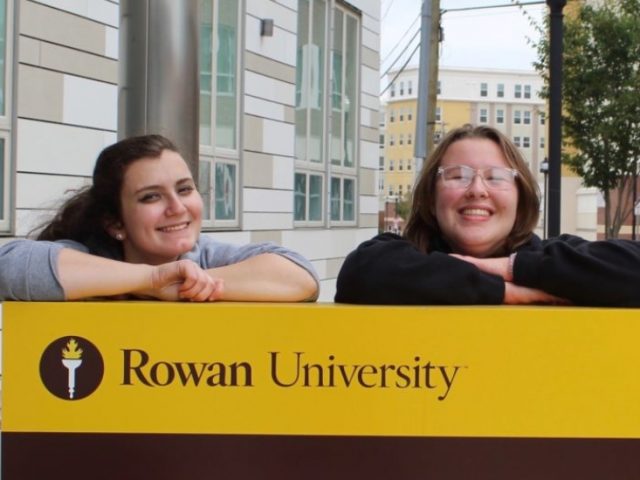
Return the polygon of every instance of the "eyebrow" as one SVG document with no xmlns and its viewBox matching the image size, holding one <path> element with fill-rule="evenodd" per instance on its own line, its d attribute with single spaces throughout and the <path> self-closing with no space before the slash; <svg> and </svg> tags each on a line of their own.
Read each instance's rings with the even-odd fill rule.
<svg viewBox="0 0 640 480">
<path fill-rule="evenodd" d="M 134 191 L 134 195 L 136 195 L 148 190 L 161 189 L 165 188 L 163 187 L 165 186 L 155 184 L 151 185 L 144 186 Z M 192 183 L 196 184 L 192 177 L 185 177 L 183 178 L 178 180 L 175 184 L 177 186 L 187 183 Z"/>
</svg>

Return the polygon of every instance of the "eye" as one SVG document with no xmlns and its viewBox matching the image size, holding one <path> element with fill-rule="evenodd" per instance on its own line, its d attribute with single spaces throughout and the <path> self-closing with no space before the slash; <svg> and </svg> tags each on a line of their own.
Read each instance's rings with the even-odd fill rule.
<svg viewBox="0 0 640 480">
<path fill-rule="evenodd" d="M 193 185 L 183 185 L 178 188 L 178 193 L 181 195 L 185 196 L 190 194 L 195 190 L 195 186 Z"/>
<path fill-rule="evenodd" d="M 144 203 L 151 203 L 156 201 L 160 199 L 160 194 L 159 194 L 155 192 L 149 192 L 144 194 L 139 198 L 139 202 Z"/>
</svg>

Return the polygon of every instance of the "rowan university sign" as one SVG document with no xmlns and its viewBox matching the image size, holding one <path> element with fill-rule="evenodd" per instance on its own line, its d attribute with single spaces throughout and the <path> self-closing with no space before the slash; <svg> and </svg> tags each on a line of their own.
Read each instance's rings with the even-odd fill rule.
<svg viewBox="0 0 640 480">
<path fill-rule="evenodd" d="M 520 478 L 522 470 L 541 478 L 636 478 L 640 473 L 640 378 L 628 366 L 640 362 L 635 340 L 640 336 L 640 313 L 636 310 L 502 307 L 492 308 L 366 307 L 323 305 L 227 304 L 205 305 L 151 302 L 4 303 L 2 479 L 66 478 L 72 468 L 92 473 L 90 478 L 424 478 L 424 472 L 434 472 L 434 478 Z"/>
</svg>

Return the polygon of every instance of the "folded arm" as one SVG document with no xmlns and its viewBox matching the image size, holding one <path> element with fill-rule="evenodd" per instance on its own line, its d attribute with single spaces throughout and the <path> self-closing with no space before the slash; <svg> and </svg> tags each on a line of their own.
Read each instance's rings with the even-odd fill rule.
<svg viewBox="0 0 640 480">
<path fill-rule="evenodd" d="M 239 301 L 293 302 L 313 300 L 317 297 L 318 289 L 317 283 L 313 276 L 305 269 L 287 258 L 274 253 L 263 253 L 229 265 L 212 268 L 206 271 L 214 278 L 221 279 L 224 283 L 224 291 L 220 300 Z"/>
</svg>

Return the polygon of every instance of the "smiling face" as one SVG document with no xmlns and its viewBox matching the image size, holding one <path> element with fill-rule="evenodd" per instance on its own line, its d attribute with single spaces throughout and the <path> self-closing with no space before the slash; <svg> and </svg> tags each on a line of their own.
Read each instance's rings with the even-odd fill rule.
<svg viewBox="0 0 640 480">
<path fill-rule="evenodd" d="M 480 176 L 476 175 L 467 189 L 445 187 L 440 177 L 436 183 L 435 214 L 441 231 L 445 239 L 456 253 L 480 257 L 487 257 L 498 253 L 515 224 L 518 201 L 518 190 L 515 183 L 511 184 L 505 190 L 489 189 Z M 452 143 L 442 157 L 441 168 L 457 165 L 465 165 L 475 169 L 483 169 L 489 167 L 498 167 L 511 168 L 499 146 L 491 140 L 484 138 L 467 138 Z"/>
<path fill-rule="evenodd" d="M 155 265 L 172 261 L 193 248 L 199 236 L 203 204 L 187 164 L 179 154 L 170 150 L 164 150 L 158 158 L 142 158 L 131 164 L 126 170 L 120 196 L 121 204 L 121 222 L 109 229 L 113 236 L 120 235 L 122 239 L 125 261 L 133 263 L 145 263 Z"/>
</svg>

